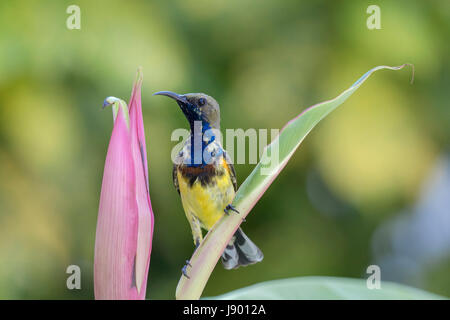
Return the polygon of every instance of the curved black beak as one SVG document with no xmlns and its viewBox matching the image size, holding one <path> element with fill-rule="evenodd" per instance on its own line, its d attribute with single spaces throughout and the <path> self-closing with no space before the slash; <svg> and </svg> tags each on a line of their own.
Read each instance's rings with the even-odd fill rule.
<svg viewBox="0 0 450 320">
<path fill-rule="evenodd" d="M 173 92 L 167 91 L 161 91 L 153 94 L 154 95 L 161 95 L 169 97 L 175 100 L 192 127 L 195 121 L 200 121 L 201 119 L 201 114 L 197 107 L 193 104 L 189 102 L 187 97 L 185 96 L 187 95 L 180 95 Z"/>
<path fill-rule="evenodd" d="M 175 100 L 180 103 L 185 104 L 189 103 L 188 102 L 187 99 L 184 95 L 180 95 L 170 91 L 161 91 L 153 94 L 154 95 L 161 95 L 169 97 Z"/>
</svg>

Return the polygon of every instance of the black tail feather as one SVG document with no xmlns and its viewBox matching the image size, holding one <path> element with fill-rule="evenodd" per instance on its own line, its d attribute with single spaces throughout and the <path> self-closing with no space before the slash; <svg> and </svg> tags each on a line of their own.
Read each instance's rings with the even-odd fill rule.
<svg viewBox="0 0 450 320">
<path fill-rule="evenodd" d="M 225 269 L 234 269 L 240 266 L 245 266 L 256 263 L 262 261 L 264 256 L 262 252 L 244 233 L 240 227 L 234 235 L 233 239 L 231 241 L 227 246 L 224 251 L 222 255 L 222 262 Z"/>
</svg>

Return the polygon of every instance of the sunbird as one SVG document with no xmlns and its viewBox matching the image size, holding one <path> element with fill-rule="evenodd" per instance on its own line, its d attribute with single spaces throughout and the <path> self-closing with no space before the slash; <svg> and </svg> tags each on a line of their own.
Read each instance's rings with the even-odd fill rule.
<svg viewBox="0 0 450 320">
<path fill-rule="evenodd" d="M 190 136 L 185 142 L 175 161 L 173 168 L 173 183 L 181 198 L 186 217 L 190 224 L 195 246 L 198 247 L 203 239 L 202 228 L 209 231 L 223 215 L 233 211 L 239 213 L 231 204 L 237 189 L 237 183 L 235 170 L 229 156 L 224 149 L 215 133 L 220 132 L 220 107 L 216 100 L 212 97 L 202 93 L 190 93 L 181 95 L 168 91 L 162 91 L 154 94 L 168 96 L 175 100 L 190 124 Z M 259 262 L 263 259 L 263 253 L 244 233 L 240 227 L 222 253 L 221 260 L 225 269 L 233 269 Z M 183 274 L 187 276 L 186 271 L 187 264 L 183 269 Z"/>
</svg>

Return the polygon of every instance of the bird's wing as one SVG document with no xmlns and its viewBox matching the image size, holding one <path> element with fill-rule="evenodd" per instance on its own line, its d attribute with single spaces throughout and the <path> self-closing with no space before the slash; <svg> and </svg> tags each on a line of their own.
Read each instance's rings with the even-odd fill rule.
<svg viewBox="0 0 450 320">
<path fill-rule="evenodd" d="M 172 171 L 173 179 L 173 183 L 175 188 L 180 195 L 180 193 L 178 180 L 177 173 L 177 166 L 175 163 L 173 166 L 173 173 Z"/>
<path fill-rule="evenodd" d="M 234 190 L 236 193 L 237 189 L 237 182 L 235 169 L 230 158 L 227 153 L 224 150 L 225 160 L 229 169 L 230 177 L 233 184 Z"/>
</svg>

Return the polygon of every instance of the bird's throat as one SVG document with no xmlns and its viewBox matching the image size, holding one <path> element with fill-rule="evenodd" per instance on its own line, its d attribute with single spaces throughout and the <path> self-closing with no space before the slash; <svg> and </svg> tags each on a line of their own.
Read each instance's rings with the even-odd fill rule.
<svg viewBox="0 0 450 320">
<path fill-rule="evenodd" d="M 208 151 L 205 152 L 209 145 L 216 140 L 216 136 L 213 129 L 208 122 L 202 121 L 197 121 L 191 125 L 191 145 L 190 156 L 191 162 L 188 166 L 198 167 L 199 166 L 204 166 L 210 163 L 211 154 L 208 154 Z M 204 159 L 208 157 L 210 159 Z"/>
</svg>

